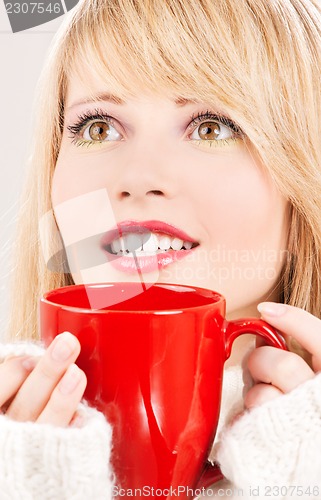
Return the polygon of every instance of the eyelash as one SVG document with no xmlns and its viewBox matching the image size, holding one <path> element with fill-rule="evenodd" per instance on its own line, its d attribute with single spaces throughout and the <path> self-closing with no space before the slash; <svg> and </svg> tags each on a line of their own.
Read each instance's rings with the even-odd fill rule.
<svg viewBox="0 0 321 500">
<path fill-rule="evenodd" d="M 201 123 L 205 122 L 208 120 L 216 121 L 219 123 L 224 125 L 230 129 L 238 136 L 244 135 L 239 126 L 234 122 L 225 116 L 219 114 L 215 114 L 208 110 L 207 111 L 198 113 L 195 117 L 194 113 L 190 119 L 191 121 L 188 128 L 191 128 L 195 127 Z"/>
<path fill-rule="evenodd" d="M 67 129 L 71 134 L 72 143 L 73 143 L 77 146 L 81 146 L 85 145 L 89 146 L 95 142 L 100 142 L 98 141 L 92 141 L 82 140 L 77 137 L 82 130 L 86 127 L 86 125 L 92 121 L 94 122 L 95 120 L 104 121 L 114 126 L 114 122 L 111 116 L 100 110 L 96 109 L 94 112 L 88 111 L 83 114 L 79 115 L 77 122 L 73 125 L 68 126 Z"/>
<path fill-rule="evenodd" d="M 105 141 L 92 141 L 84 140 L 78 137 L 79 134 L 89 123 L 97 120 L 106 122 L 114 126 L 114 121 L 112 117 L 101 110 L 95 108 L 94 112 L 88 111 L 78 116 L 77 122 L 73 125 L 67 126 L 67 129 L 71 134 L 72 143 L 78 146 L 85 146 L 89 147 L 90 145 L 100 143 Z M 234 138 L 217 141 L 207 141 L 210 142 L 216 142 L 225 143 L 240 137 L 244 137 L 244 133 L 238 125 L 227 117 L 223 115 L 213 113 L 208 110 L 206 111 L 197 113 L 197 115 L 193 114 L 190 119 L 190 122 L 188 126 L 188 130 L 192 129 L 204 122 L 208 120 L 215 121 L 222 124 L 227 127 L 233 132 L 235 136 Z"/>
</svg>

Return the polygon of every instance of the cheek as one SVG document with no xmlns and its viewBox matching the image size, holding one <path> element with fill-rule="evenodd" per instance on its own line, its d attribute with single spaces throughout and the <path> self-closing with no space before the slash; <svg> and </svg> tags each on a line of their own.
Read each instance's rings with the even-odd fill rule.
<svg viewBox="0 0 321 500">
<path fill-rule="evenodd" d="M 62 150 L 59 155 L 53 178 L 51 196 L 56 219 L 65 244 L 69 246 L 91 237 L 96 245 L 95 237 L 100 235 L 116 225 L 115 215 L 105 185 L 105 180 L 102 175 L 102 167 L 103 161 L 100 155 L 89 162 L 87 154 L 72 154 Z"/>
<path fill-rule="evenodd" d="M 232 161 L 225 160 L 219 167 L 216 172 L 209 173 L 206 177 L 208 181 L 208 187 L 203 195 L 203 213 L 202 220 L 210 220 L 209 231 L 212 244 L 225 244 L 232 248 L 239 249 L 256 249 L 265 245 L 272 249 L 284 245 L 285 227 L 285 212 L 286 202 L 277 191 L 267 176 L 248 155 L 241 155 Z"/>
<path fill-rule="evenodd" d="M 70 245 L 91 238 L 88 242 L 89 248 L 91 244 L 96 245 L 100 240 L 102 234 L 116 226 L 116 219 L 106 189 L 102 188 L 77 196 L 54 206 L 55 215 L 59 228 L 64 240 L 65 245 Z"/>
<path fill-rule="evenodd" d="M 52 182 L 52 188 L 51 193 L 52 203 L 54 207 L 66 201 L 88 193 L 93 192 L 104 187 L 106 181 L 103 177 L 104 169 L 104 160 L 101 154 L 91 154 L 89 157 L 89 151 L 75 152 L 71 150 L 63 145 L 58 157 Z"/>
<path fill-rule="evenodd" d="M 76 160 L 72 154 L 65 153 L 63 147 L 58 156 L 52 181 L 51 197 L 53 206 L 55 207 L 79 195 L 81 191 L 82 176 L 77 175 L 77 171 Z"/>
<path fill-rule="evenodd" d="M 202 270 L 207 287 L 221 292 L 227 299 L 228 312 L 247 310 L 260 300 L 274 296 L 269 294 L 274 290 L 287 254 L 286 250 L 288 222 L 287 202 L 278 192 L 259 164 L 254 161 L 250 155 L 240 154 L 230 158 L 226 155 L 214 164 L 208 165 L 206 171 L 202 171 L 202 181 L 195 178 L 196 194 L 198 200 L 199 220 L 203 230 L 203 246 L 199 254 L 195 253 L 194 262 L 195 267 Z"/>
</svg>

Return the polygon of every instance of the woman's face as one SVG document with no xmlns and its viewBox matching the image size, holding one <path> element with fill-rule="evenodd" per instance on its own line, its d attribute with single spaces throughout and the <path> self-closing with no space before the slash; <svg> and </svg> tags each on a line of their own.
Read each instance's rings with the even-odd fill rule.
<svg viewBox="0 0 321 500">
<path fill-rule="evenodd" d="M 97 81 L 93 95 L 99 96 L 99 100 L 91 101 L 85 89 L 77 78 L 70 81 L 66 103 L 63 137 L 52 185 L 52 202 L 75 282 L 134 281 L 180 283 L 214 289 L 226 296 L 229 317 L 256 313 L 256 305 L 260 300 L 277 298 L 277 283 L 285 256 L 287 228 L 287 202 L 276 189 L 240 130 L 226 118 L 221 119 L 218 115 L 224 115 L 224 110 L 213 109 L 208 103 L 188 102 L 182 99 L 176 101 L 143 94 L 122 103 Z"/>
</svg>

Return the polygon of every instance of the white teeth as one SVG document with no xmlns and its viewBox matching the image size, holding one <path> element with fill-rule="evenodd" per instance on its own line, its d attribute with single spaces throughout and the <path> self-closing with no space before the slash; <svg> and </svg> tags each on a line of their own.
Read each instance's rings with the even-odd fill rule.
<svg viewBox="0 0 321 500">
<path fill-rule="evenodd" d="M 149 239 L 145 242 L 143 244 L 143 251 L 150 252 L 156 252 L 158 249 L 158 239 L 156 235 L 152 234 L 151 233 Z"/>
<path fill-rule="evenodd" d="M 164 236 L 159 239 L 159 248 L 162 250 L 168 250 L 171 246 L 171 238 L 168 236 Z"/>
<path fill-rule="evenodd" d="M 182 240 L 178 238 L 174 238 L 171 243 L 172 250 L 173 249 L 177 251 L 177 250 L 181 250 L 183 247 L 183 240 Z"/>
<path fill-rule="evenodd" d="M 115 254 L 124 254 L 128 256 L 134 252 L 142 253 L 145 252 L 149 253 L 171 250 L 178 251 L 182 249 L 190 250 L 194 244 L 190 241 L 184 241 L 177 237 L 171 237 L 165 234 L 153 233 L 148 234 L 148 233 L 141 234 L 132 232 L 134 233 L 129 233 L 122 237 L 116 239 L 111 242 L 110 247 L 111 252 Z"/>
<path fill-rule="evenodd" d="M 124 243 L 122 238 L 116 238 L 111 244 L 111 249 L 113 253 L 118 253 L 122 250 L 124 250 Z"/>
<path fill-rule="evenodd" d="M 142 248 L 142 238 L 139 234 L 131 233 L 124 237 L 124 248 L 130 252 L 140 251 Z"/>
</svg>

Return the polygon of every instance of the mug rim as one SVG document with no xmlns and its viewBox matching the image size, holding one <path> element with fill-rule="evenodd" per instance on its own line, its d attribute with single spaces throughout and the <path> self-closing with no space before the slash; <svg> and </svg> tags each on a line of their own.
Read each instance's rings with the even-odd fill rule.
<svg viewBox="0 0 321 500">
<path fill-rule="evenodd" d="M 148 289 L 152 287 L 174 287 L 190 289 L 191 291 L 212 293 L 215 300 L 211 303 L 199 305 L 193 305 L 189 307 L 158 309 L 152 308 L 144 310 L 136 310 L 130 309 L 126 310 L 120 309 L 93 309 L 86 307 L 71 306 L 51 301 L 50 298 L 51 295 L 59 295 L 70 290 L 72 288 L 83 289 L 87 287 L 92 288 L 103 288 L 107 286 L 140 284 L 133 282 L 127 282 L 108 282 L 100 283 L 78 284 L 68 285 L 47 291 L 40 297 L 40 303 L 52 306 L 66 311 L 82 313 L 83 314 L 117 314 L 121 313 L 140 314 L 151 314 L 162 315 L 180 313 L 184 311 L 189 311 L 207 309 L 212 306 L 221 304 L 225 305 L 225 297 L 220 293 L 210 289 L 191 285 L 184 285 L 180 284 L 159 282 L 155 283 L 144 283 L 148 286 L 151 285 Z"/>
</svg>

